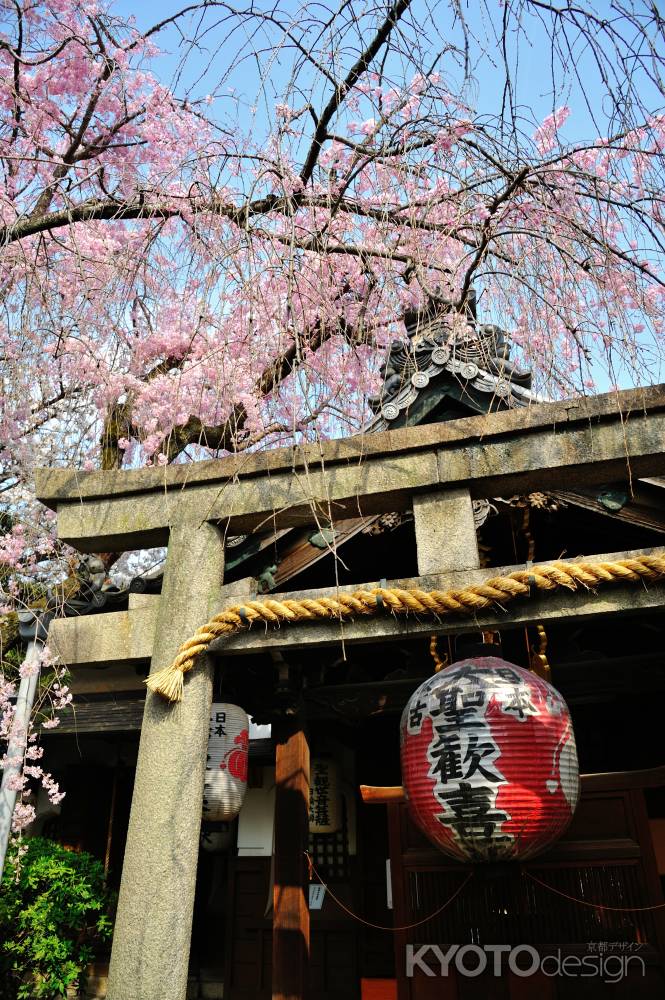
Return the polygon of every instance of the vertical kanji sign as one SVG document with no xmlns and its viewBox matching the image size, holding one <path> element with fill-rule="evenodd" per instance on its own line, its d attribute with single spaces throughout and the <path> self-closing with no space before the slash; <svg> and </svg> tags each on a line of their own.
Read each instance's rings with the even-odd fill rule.
<svg viewBox="0 0 665 1000">
<path fill-rule="evenodd" d="M 342 823 L 340 800 L 340 791 L 339 770 L 337 764 L 331 760 L 323 757 L 313 758 L 311 765 L 309 826 L 310 832 L 318 834 L 335 832 L 341 827 Z"/>
</svg>

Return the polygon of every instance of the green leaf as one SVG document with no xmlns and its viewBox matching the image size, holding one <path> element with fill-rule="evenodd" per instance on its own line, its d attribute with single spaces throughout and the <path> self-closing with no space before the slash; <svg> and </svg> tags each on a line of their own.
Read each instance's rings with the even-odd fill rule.
<svg viewBox="0 0 665 1000">
<path fill-rule="evenodd" d="M 103 865 L 89 854 L 71 851 L 54 842 L 35 837 L 22 842 L 27 849 L 18 865 L 16 847 L 9 851 L 0 889 L 0 989 L 3 1000 L 52 1000 L 62 997 L 68 986 L 82 980 L 86 966 L 94 955 L 94 946 L 110 938 L 112 931 L 110 912 L 112 898 L 106 887 Z"/>
</svg>

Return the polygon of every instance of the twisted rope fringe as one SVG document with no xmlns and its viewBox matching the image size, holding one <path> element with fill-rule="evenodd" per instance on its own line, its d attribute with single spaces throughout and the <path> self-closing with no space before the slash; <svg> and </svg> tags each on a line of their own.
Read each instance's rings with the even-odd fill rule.
<svg viewBox="0 0 665 1000">
<path fill-rule="evenodd" d="M 600 584 L 654 581 L 665 578 L 665 555 L 643 555 L 633 558 L 607 562 L 554 563 L 520 570 L 460 589 L 424 591 L 419 589 L 377 588 L 314 598 L 253 600 L 227 608 L 216 615 L 181 646 L 175 659 L 169 666 L 150 675 L 146 682 L 149 688 L 174 703 L 183 700 L 184 674 L 192 669 L 198 656 L 205 652 L 213 640 L 240 632 L 261 621 L 273 625 L 320 620 L 343 621 L 360 616 L 372 616 L 383 610 L 399 615 L 468 615 L 531 593 L 532 589 L 552 591 L 562 587 L 572 591 L 582 587 L 590 589 Z"/>
</svg>

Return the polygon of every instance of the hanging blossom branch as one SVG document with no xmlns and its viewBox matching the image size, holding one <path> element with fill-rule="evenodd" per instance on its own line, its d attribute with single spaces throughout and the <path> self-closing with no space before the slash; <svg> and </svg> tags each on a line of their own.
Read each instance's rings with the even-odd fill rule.
<svg viewBox="0 0 665 1000">
<path fill-rule="evenodd" d="M 510 0 L 499 19 L 489 5 L 483 13 L 487 34 L 454 3 L 399 0 L 388 7 L 345 3 L 321 13 L 278 6 L 267 13 L 219 2 L 193 4 L 142 32 L 106 7 L 69 0 L 57 6 L 6 3 L 4 121 L 0 121 L 0 239 L 0 285 L 7 323 L 0 340 L 4 474 L 29 475 L 29 465 L 55 451 L 58 461 L 91 466 L 198 457 L 286 440 L 314 430 L 322 436 L 341 432 L 337 404 L 346 393 L 345 425 L 361 425 L 367 394 L 376 388 L 380 353 L 393 337 L 403 335 L 402 317 L 438 295 L 463 313 L 473 283 L 487 303 L 488 318 L 507 325 L 542 389 L 554 395 L 591 388 L 598 373 L 609 383 L 656 377 L 662 339 L 663 156 L 665 121 L 659 109 L 661 20 L 648 4 L 600 21 L 590 6 Z M 520 94 L 518 39 L 536 31 L 551 38 L 552 112 L 531 121 Z M 586 45 L 609 112 L 602 122 L 593 108 L 587 141 L 566 142 L 568 108 L 556 105 L 558 91 L 591 102 L 575 75 Z M 469 67 L 490 58 L 497 44 L 504 60 L 505 105 L 480 116 L 469 101 Z M 179 92 L 158 79 L 159 42 L 182 39 L 182 65 L 198 51 L 198 82 Z M 247 81 L 254 55 L 262 58 L 254 109 L 233 87 L 237 77 Z M 279 58 L 287 74 L 271 78 L 271 58 Z M 631 74 L 619 77 L 614 67 L 631 64 Z"/>
<path fill-rule="evenodd" d="M 72 695 L 66 683 L 67 671 L 58 665 L 47 645 L 39 644 L 37 655 L 24 656 L 19 635 L 17 629 L 11 634 L 5 630 L 0 656 L 0 772 L 7 772 L 3 779 L 5 790 L 16 793 L 17 798 L 12 817 L 11 831 L 17 836 L 35 819 L 35 792 L 43 788 L 51 805 L 58 805 L 64 796 L 56 780 L 43 766 L 44 749 L 40 742 L 42 732 L 56 727 L 60 720 L 58 713 L 71 703 Z M 38 623 L 42 608 L 29 608 L 24 591 L 34 591 L 34 584 L 26 588 L 25 581 L 38 560 L 47 554 L 46 546 L 40 541 L 39 550 L 35 550 L 22 524 L 15 524 L 0 540 L 0 577 L 2 584 L 0 613 L 6 618 L 17 618 L 17 611 L 32 611 Z M 31 677 L 37 677 L 37 689 L 32 711 L 27 721 L 18 715 L 16 699 L 19 684 Z M 46 602 L 40 597 L 37 604 L 42 605 Z"/>
<path fill-rule="evenodd" d="M 17 681 L 14 670 L 8 670 L 6 663 L 0 670 L 0 771 L 9 767 L 17 770 L 7 781 L 8 789 L 19 793 L 12 817 L 12 831 L 17 835 L 35 820 L 34 790 L 38 787 L 43 788 L 51 805 L 58 805 L 65 796 L 55 779 L 42 765 L 44 750 L 39 741 L 41 731 L 54 728 L 60 723 L 59 712 L 71 703 L 72 696 L 65 682 L 66 670 L 55 665 L 50 650 L 45 646 L 41 650 L 38 662 L 27 662 L 18 667 L 18 678 L 22 679 L 36 672 L 48 679 L 40 683 L 38 696 L 28 727 L 19 725 L 16 715 L 15 699 L 17 691 Z M 10 740 L 13 748 L 13 756 L 8 755 Z"/>
</svg>

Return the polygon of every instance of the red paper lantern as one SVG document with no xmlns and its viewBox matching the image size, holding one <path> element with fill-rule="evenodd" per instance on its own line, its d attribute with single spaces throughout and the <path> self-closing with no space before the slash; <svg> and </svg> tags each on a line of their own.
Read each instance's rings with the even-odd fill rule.
<svg viewBox="0 0 665 1000">
<path fill-rule="evenodd" d="M 412 819 L 428 838 L 446 854 L 464 861 L 490 861 L 530 858 L 547 848 L 561 835 L 570 822 L 579 797 L 579 777 L 576 748 L 569 711 L 561 695 L 552 686 L 534 674 L 495 656 L 463 660 L 436 674 L 417 689 L 406 706 L 401 719 L 401 752 L 403 783 Z"/>
</svg>

